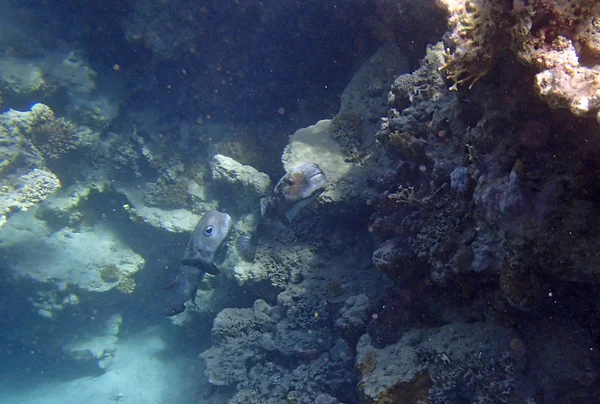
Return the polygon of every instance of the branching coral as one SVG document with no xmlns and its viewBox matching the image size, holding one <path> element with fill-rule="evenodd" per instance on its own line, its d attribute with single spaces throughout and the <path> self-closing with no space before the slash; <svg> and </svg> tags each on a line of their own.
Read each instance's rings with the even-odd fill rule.
<svg viewBox="0 0 600 404">
<path fill-rule="evenodd" d="M 117 285 L 117 289 L 122 292 L 128 294 L 132 294 L 136 287 L 136 283 L 135 281 L 131 275 L 125 275 Z"/>
<path fill-rule="evenodd" d="M 444 6 L 449 14 L 448 23 L 452 30 L 449 35 L 450 48 L 446 49 L 445 58 L 445 64 L 439 69 L 445 71 L 448 79 L 454 81 L 449 90 L 457 90 L 459 85 L 468 84 L 470 89 L 495 66 L 501 44 L 502 20 L 502 6 L 505 1 L 479 0 L 440 0 L 440 4 Z"/>
<path fill-rule="evenodd" d="M 45 158 L 50 159 L 56 159 L 79 146 L 80 140 L 77 127 L 62 118 L 57 118 L 49 107 L 43 104 L 36 104 L 31 108 L 32 116 L 30 131 L 34 145 L 41 151 Z"/>
<path fill-rule="evenodd" d="M 445 53 L 446 62 L 441 68 L 454 84 L 449 88 L 454 91 L 462 84 L 472 86 L 498 64 L 505 49 L 510 48 L 521 62 L 538 70 L 535 79 L 535 92 L 553 108 L 569 108 L 574 115 L 582 117 L 596 117 L 600 123 L 600 4 L 595 0 L 529 0 L 500 1 L 484 0 L 440 0 L 440 4 L 448 11 L 448 22 L 451 29 L 447 37 L 450 46 Z"/>
<path fill-rule="evenodd" d="M 388 198 L 397 202 L 400 203 L 411 206 L 424 206 L 424 201 L 418 198 L 414 191 L 414 187 L 408 187 L 406 188 L 400 185 L 397 192 L 388 195 Z"/>
</svg>

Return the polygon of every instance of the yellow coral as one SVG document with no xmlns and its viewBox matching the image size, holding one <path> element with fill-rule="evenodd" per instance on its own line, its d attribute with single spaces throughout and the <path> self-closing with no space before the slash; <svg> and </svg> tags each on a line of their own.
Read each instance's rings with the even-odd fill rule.
<svg viewBox="0 0 600 404">
<path fill-rule="evenodd" d="M 135 280 L 129 275 L 125 275 L 117 285 L 117 289 L 122 292 L 127 294 L 131 294 L 135 290 L 136 284 Z"/>
<path fill-rule="evenodd" d="M 449 37 L 454 49 L 447 48 L 444 55 L 446 63 L 439 69 L 447 72 L 447 79 L 454 81 L 449 90 L 457 90 L 459 85 L 469 83 L 469 90 L 495 66 L 499 45 L 495 43 L 498 39 L 498 26 L 502 20 L 499 16 L 502 12 L 490 0 L 440 0 L 440 4 L 444 6 L 449 14 L 448 23 L 452 31 Z"/>
</svg>

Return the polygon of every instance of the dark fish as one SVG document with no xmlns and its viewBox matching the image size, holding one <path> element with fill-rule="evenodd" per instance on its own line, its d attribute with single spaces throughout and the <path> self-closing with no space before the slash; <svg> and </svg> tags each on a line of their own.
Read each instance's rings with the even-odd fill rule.
<svg viewBox="0 0 600 404">
<path fill-rule="evenodd" d="M 261 199 L 261 213 L 263 216 L 274 215 L 278 217 L 285 226 L 290 225 L 293 220 L 302 209 L 310 204 L 324 191 L 327 184 L 327 179 L 325 174 L 316 163 L 307 163 L 290 171 L 283 176 L 275 186 L 272 197 Z"/>
<path fill-rule="evenodd" d="M 205 273 L 198 268 L 184 265 L 180 269 L 176 279 L 165 288 L 168 292 L 166 315 L 171 316 L 181 313 L 185 310 L 185 302 L 195 299 L 197 289 L 199 284 L 203 278 Z"/>
<path fill-rule="evenodd" d="M 194 266 L 204 272 L 214 275 L 219 274 L 219 270 L 213 261 L 215 256 L 227 238 L 233 227 L 233 223 L 231 217 L 227 214 L 214 210 L 206 213 L 201 219 L 194 230 L 186 247 L 183 258 L 181 262 L 184 265 Z"/>
<path fill-rule="evenodd" d="M 232 219 L 228 214 L 213 210 L 206 213 L 201 219 L 194 230 L 186 247 L 182 261 L 182 265 L 174 281 L 165 288 L 168 292 L 166 315 L 171 316 L 181 313 L 185 310 L 185 302 L 195 297 L 198 286 L 206 272 L 216 276 L 220 271 L 213 261 L 215 256 L 223 245 L 233 227 Z"/>
</svg>

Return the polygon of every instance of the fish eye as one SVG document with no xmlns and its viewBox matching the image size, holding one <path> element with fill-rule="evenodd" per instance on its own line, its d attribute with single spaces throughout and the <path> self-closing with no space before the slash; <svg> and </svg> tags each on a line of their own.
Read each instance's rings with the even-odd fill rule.
<svg viewBox="0 0 600 404">
<path fill-rule="evenodd" d="M 294 182 L 290 179 L 285 179 L 284 181 L 286 185 L 291 186 L 295 185 L 294 184 Z"/>
<path fill-rule="evenodd" d="M 214 229 L 213 230 L 213 226 L 208 225 L 210 226 L 206 226 L 204 232 L 208 235 L 212 234 Z"/>
</svg>

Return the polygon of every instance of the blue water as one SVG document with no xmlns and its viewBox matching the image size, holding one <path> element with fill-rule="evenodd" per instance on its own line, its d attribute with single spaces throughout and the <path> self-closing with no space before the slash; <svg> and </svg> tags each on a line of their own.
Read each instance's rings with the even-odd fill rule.
<svg viewBox="0 0 600 404">
<path fill-rule="evenodd" d="M 553 111 L 531 91 L 534 74 L 508 51 L 472 91 L 450 92 L 433 56 L 448 27 L 441 3 L 398 1 L 121 0 L 112 2 L 0 1 L 0 403 L 124 403 L 128 404 L 247 403 L 598 403 L 597 250 L 597 124 L 590 118 L 575 118 L 566 110 Z M 195 226 L 212 209 L 228 214 L 231 224 L 218 247 L 196 239 Z M 307 162 L 319 164 L 328 186 L 302 194 L 310 179 L 287 174 Z M 209 251 L 190 268 L 181 264 L 198 242 Z M 227 225 L 212 222 L 196 231 L 214 236 Z M 420 79 L 407 79 L 407 92 L 398 77 L 420 69 Z M 585 54 L 586 67 L 600 66 L 592 55 Z M 185 302 L 174 317 L 171 308 Z"/>
</svg>

